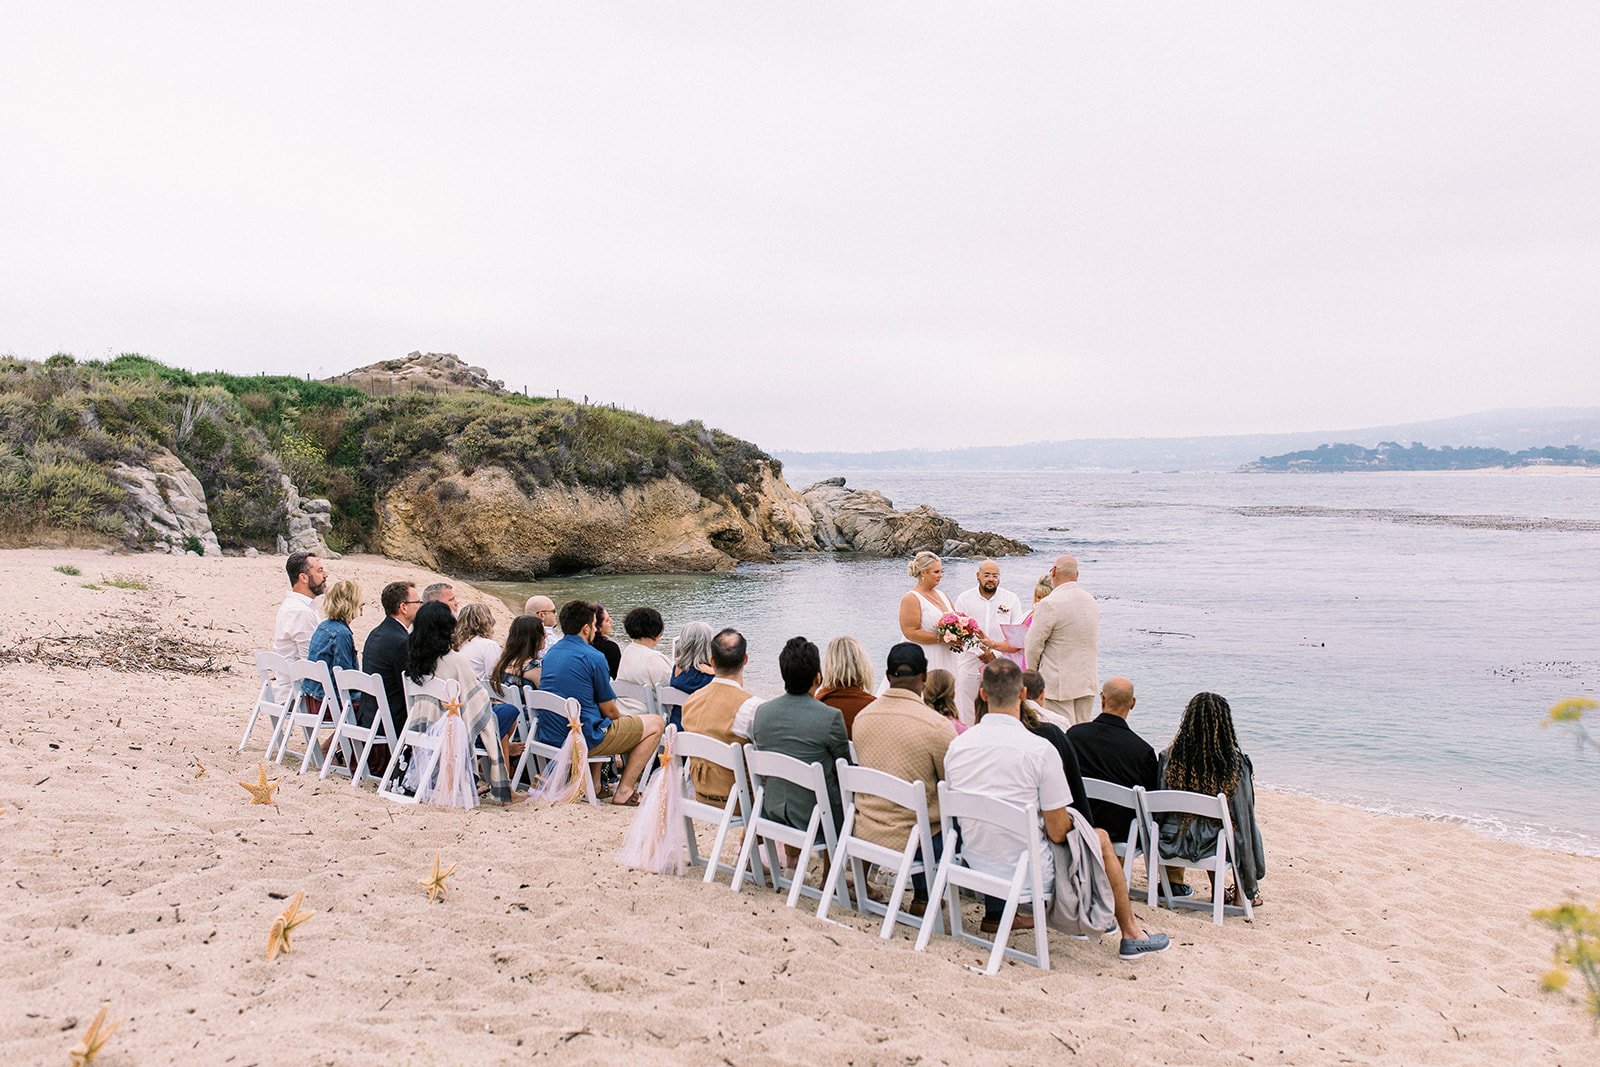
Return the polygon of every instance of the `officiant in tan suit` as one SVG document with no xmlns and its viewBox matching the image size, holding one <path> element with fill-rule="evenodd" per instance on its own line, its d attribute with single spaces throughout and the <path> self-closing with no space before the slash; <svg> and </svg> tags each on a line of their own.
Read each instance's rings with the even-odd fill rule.
<svg viewBox="0 0 1600 1067">
<path fill-rule="evenodd" d="M 1093 597 L 1078 584 L 1078 560 L 1063 554 L 1052 565 L 1053 592 L 1036 605 L 1025 648 L 1027 665 L 1042 674 L 1046 685 L 1042 705 L 1077 724 L 1089 721 L 1093 715 L 1094 698 L 1099 686 L 1097 667 L 1099 608 Z"/>
</svg>

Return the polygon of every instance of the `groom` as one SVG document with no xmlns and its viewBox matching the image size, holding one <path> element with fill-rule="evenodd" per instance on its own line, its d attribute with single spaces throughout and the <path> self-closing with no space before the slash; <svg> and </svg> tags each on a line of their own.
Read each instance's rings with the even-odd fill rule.
<svg viewBox="0 0 1600 1067">
<path fill-rule="evenodd" d="M 979 652 L 962 652 L 958 664 L 956 697 L 958 714 L 962 722 L 970 725 L 975 719 L 974 705 L 980 686 L 983 667 L 995 658 L 995 652 L 1010 653 L 1020 652 L 1021 648 L 1006 641 L 1000 627 L 1006 624 L 1019 624 L 1025 616 L 1019 598 L 1009 590 L 1000 588 L 1000 568 L 994 560 L 986 559 L 979 564 L 976 574 L 977 586 L 961 594 L 955 601 L 956 611 L 975 620 L 989 640 L 989 648 Z"/>
</svg>

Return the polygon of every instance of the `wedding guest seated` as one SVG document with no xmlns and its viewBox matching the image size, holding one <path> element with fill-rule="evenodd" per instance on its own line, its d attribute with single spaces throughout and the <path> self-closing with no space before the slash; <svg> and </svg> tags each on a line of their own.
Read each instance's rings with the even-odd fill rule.
<svg viewBox="0 0 1600 1067">
<path fill-rule="evenodd" d="M 426 586 L 423 592 L 423 602 L 428 603 L 437 601 L 444 603 L 453 615 L 459 610 L 453 587 L 449 582 L 440 581 Z"/>
<path fill-rule="evenodd" d="M 595 614 L 593 605 L 578 599 L 564 604 L 557 615 L 564 637 L 546 652 L 541 669 L 541 690 L 560 697 L 576 699 L 580 706 L 580 725 L 590 756 L 626 756 L 624 771 L 611 802 L 632 807 L 639 802 L 637 783 L 647 763 L 653 758 L 663 727 L 660 715 L 623 715 L 617 707 L 605 658 L 592 644 Z M 539 742 L 558 747 L 565 743 L 570 726 L 562 716 L 540 709 L 536 729 Z"/>
<path fill-rule="evenodd" d="M 548 596 L 535 594 L 526 599 L 524 614 L 538 618 L 545 629 L 544 649 L 551 647 L 562 638 L 558 625 L 558 617 L 554 601 Z"/>
<path fill-rule="evenodd" d="M 1048 886 L 1054 882 L 1054 859 L 1044 837 L 1061 844 L 1072 827 L 1072 793 L 1057 749 L 1049 742 L 1029 732 L 1021 721 L 1021 671 L 1013 661 L 1001 657 L 985 666 L 980 693 L 988 710 L 975 724 L 951 743 L 944 760 L 948 783 L 954 788 L 999 799 L 1020 807 L 1034 804 L 1041 815 L 1039 846 L 1043 883 Z M 1027 841 L 992 824 L 971 819 L 961 826 L 962 855 L 969 868 L 1009 879 L 1020 850 L 1028 847 Z M 1119 955 L 1126 960 L 1165 950 L 1171 944 L 1165 934 L 1147 935 L 1134 917 L 1121 867 L 1103 830 L 1099 832 L 1102 858 L 1113 895 L 1116 918 L 1122 937 Z M 1003 901 L 985 896 L 982 932 L 997 933 Z M 1012 929 L 1032 929 L 1034 917 L 1017 914 Z"/>
<path fill-rule="evenodd" d="M 487 790 L 489 797 L 497 803 L 508 804 L 513 802 L 507 759 L 498 734 L 498 721 L 492 710 L 488 691 L 480 682 L 465 657 L 453 648 L 455 618 L 441 599 L 422 604 L 416 615 L 410 637 L 406 675 L 416 684 L 423 685 L 433 678 L 450 679 L 456 683 L 461 716 L 469 734 L 483 749 L 488 762 Z M 419 697 L 407 707 L 407 729 L 425 732 L 443 713 L 437 701 Z"/>
<path fill-rule="evenodd" d="M 624 629 L 631 642 L 621 649 L 621 655 L 616 674 L 617 680 L 649 688 L 658 685 L 669 685 L 672 672 L 672 664 L 656 647 L 664 631 L 664 621 L 656 609 L 646 606 L 639 606 L 630 610 L 624 618 Z M 618 707 L 627 714 L 642 714 L 649 710 L 641 701 L 634 698 L 618 696 Z"/>
<path fill-rule="evenodd" d="M 1073 725 L 1071 720 L 1047 708 L 1041 703 L 1045 689 L 1045 681 L 1043 675 L 1037 670 L 1025 669 L 1022 676 L 1024 691 L 1023 708 L 1032 712 L 1038 720 L 1053 723 L 1065 732 Z"/>
<path fill-rule="evenodd" d="M 674 651 L 673 672 L 669 680 L 669 686 L 691 695 L 710 684 L 714 674 L 711 662 L 713 632 L 709 624 L 699 621 L 690 621 L 684 625 L 677 638 Z"/>
<path fill-rule="evenodd" d="M 335 583 L 328 592 L 324 605 L 327 618 L 316 626 L 309 641 L 307 661 L 320 661 L 328 665 L 331 680 L 334 668 L 356 669 L 357 664 L 353 633 L 350 625 L 361 611 L 362 587 L 352 580 L 343 580 Z M 314 712 L 320 708 L 324 695 L 322 684 L 304 679 L 301 683 L 302 691 L 307 695 L 306 710 Z"/>
<path fill-rule="evenodd" d="M 842 825 L 843 811 L 835 759 L 849 759 L 849 742 L 841 712 L 817 700 L 812 694 L 821 679 L 821 654 L 815 645 L 803 637 L 790 638 L 779 654 L 779 668 L 785 691 L 783 695 L 760 704 L 755 711 L 749 737 L 758 749 L 786 754 L 804 763 L 821 763 L 826 781 L 831 814 L 836 835 Z M 813 793 L 777 778 L 767 780 L 762 809 L 763 817 L 800 829 L 807 827 L 816 804 Z"/>
<path fill-rule="evenodd" d="M 504 696 L 508 688 L 528 686 L 538 689 L 541 671 L 539 664 L 544 646 L 545 634 L 543 626 L 536 616 L 522 614 L 512 621 L 505 648 L 490 673 L 489 687 L 496 696 Z"/>
<path fill-rule="evenodd" d="M 938 669 L 927 672 L 922 692 L 923 703 L 939 714 L 953 721 L 957 735 L 963 732 L 969 727 L 960 722 L 956 702 L 956 679 L 953 673 L 947 670 Z"/>
<path fill-rule="evenodd" d="M 845 723 L 847 734 L 852 736 L 854 719 L 861 710 L 873 701 L 873 673 L 865 650 L 860 641 L 850 636 L 839 636 L 830 642 L 824 655 L 822 665 L 822 685 L 815 694 L 817 699 L 840 712 Z"/>
<path fill-rule="evenodd" d="M 310 553 L 296 552 L 289 555 L 286 568 L 290 588 L 276 614 L 271 651 L 290 660 L 302 660 L 308 657 L 311 636 L 322 620 L 313 599 L 323 594 L 327 581 L 327 575 L 320 558 Z M 283 681 L 274 687 L 278 703 L 286 703 L 291 695 L 289 683 Z"/>
<path fill-rule="evenodd" d="M 1091 721 L 1073 726 L 1066 733 L 1076 753 L 1082 774 L 1128 788 L 1140 786 L 1150 791 L 1159 787 L 1158 760 L 1154 749 L 1129 727 L 1128 718 L 1136 703 L 1133 685 L 1126 677 L 1113 677 L 1103 684 L 1101 694 L 1102 713 Z M 1097 803 L 1090 818 L 1096 827 L 1105 831 L 1113 842 L 1125 842 L 1135 814 L 1130 809 L 1106 803 Z M 1174 890 L 1183 896 L 1184 892 L 1174 884 Z"/>
<path fill-rule="evenodd" d="M 457 623 L 454 640 L 456 647 L 467 659 L 480 679 L 486 683 L 490 680 L 494 666 L 500 658 L 503 650 L 498 642 L 493 639 L 494 627 L 493 616 L 488 606 L 480 603 L 472 603 L 460 608 L 456 614 Z"/>
<path fill-rule="evenodd" d="M 1226 794 L 1235 837 L 1230 852 L 1240 883 L 1226 889 L 1228 904 L 1238 904 L 1240 891 L 1257 907 L 1262 903 L 1258 882 L 1265 874 L 1264 848 L 1256 819 L 1253 785 L 1253 763 L 1239 748 L 1228 701 L 1215 693 L 1203 692 L 1190 699 L 1174 738 L 1158 761 L 1158 776 L 1161 789 L 1185 790 L 1210 796 Z M 1221 821 L 1195 816 L 1172 814 L 1163 816 L 1159 827 L 1161 856 L 1195 861 L 1215 855 Z M 1168 868 L 1168 878 L 1174 885 L 1183 879 L 1183 868 Z"/>
<path fill-rule="evenodd" d="M 402 679 L 408 660 L 409 633 L 412 622 L 421 603 L 413 583 L 401 581 L 387 584 L 380 594 L 380 602 L 386 616 L 367 636 L 361 653 L 361 670 L 382 679 L 394 726 L 397 732 L 405 729 L 406 711 Z M 376 709 L 371 703 L 364 701 L 357 708 L 358 720 L 362 726 L 370 726 Z M 387 746 L 374 746 L 374 761 L 379 759 L 379 748 L 384 766 L 388 758 Z"/>
<path fill-rule="evenodd" d="M 945 778 L 945 755 L 956 734 L 956 723 L 928 707 L 921 698 L 928 664 L 921 645 L 902 641 L 890 649 L 886 664 L 887 690 L 857 714 L 853 739 L 860 765 L 911 782 L 922 782 L 926 791 L 934 856 L 926 861 L 930 869 L 943 852 L 937 784 Z M 859 794 L 853 833 L 871 842 L 891 849 L 902 849 L 916 819 L 912 811 L 876 797 Z M 913 877 L 914 901 L 909 911 L 922 915 L 928 898 L 926 877 L 917 873 Z"/>
<path fill-rule="evenodd" d="M 613 620 L 603 605 L 596 602 L 593 606 L 595 614 L 595 631 L 590 643 L 600 651 L 606 659 L 609 677 L 616 678 L 621 656 L 621 648 L 611 637 L 613 630 Z"/>
<path fill-rule="evenodd" d="M 710 649 L 712 680 L 689 698 L 682 708 L 682 729 L 711 737 L 725 743 L 742 743 L 749 738 L 750 723 L 763 699 L 744 690 L 743 672 L 748 660 L 746 640 L 737 630 L 729 628 L 719 632 L 712 639 Z M 726 801 L 734 785 L 734 772 L 700 759 L 691 759 L 690 776 L 697 798 L 706 803 L 720 804 Z"/>
</svg>

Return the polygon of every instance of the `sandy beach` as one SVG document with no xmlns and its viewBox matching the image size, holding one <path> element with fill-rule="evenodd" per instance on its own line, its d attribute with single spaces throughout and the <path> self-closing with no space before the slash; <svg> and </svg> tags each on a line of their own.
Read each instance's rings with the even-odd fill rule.
<svg viewBox="0 0 1600 1067">
<path fill-rule="evenodd" d="M 282 767 L 275 805 L 253 806 L 237 781 L 254 776 L 266 733 L 235 752 L 256 684 L 249 651 L 266 643 L 285 584 L 281 557 L 203 559 L 35 548 L 0 552 L 0 576 L 16 607 L 0 625 L 0 646 L 33 646 L 42 636 L 108 633 L 145 618 L 164 630 L 215 644 L 220 675 L 155 674 L 25 663 L 0 666 L 7 690 L 1 772 L 0 1041 L 7 1063 L 62 1063 L 102 1003 L 121 1024 L 96 1063 L 108 1066 L 163 1063 L 236 1064 L 602 1062 L 635 1055 L 672 1063 L 1304 1063 L 1597 1063 L 1600 1038 L 1578 1005 L 1539 990 L 1551 942 L 1527 912 L 1572 897 L 1600 900 L 1600 861 L 1488 839 L 1456 826 L 1379 815 L 1263 790 L 1258 811 L 1267 849 L 1266 902 L 1252 923 L 1135 907 L 1144 925 L 1174 935 L 1172 951 L 1131 965 L 1117 960 L 1114 945 L 1052 938 L 1052 972 L 1009 963 L 993 979 L 971 972 L 981 953 L 939 937 L 920 955 L 907 932 L 881 943 L 859 916 L 825 924 L 767 892 L 638 874 L 613 862 L 629 813 L 583 805 L 419 811 Z M 368 604 L 355 628 L 358 642 L 380 618 L 376 595 L 386 580 L 433 576 L 374 556 L 331 562 L 332 574 L 362 582 Z M 315 917 L 295 931 L 293 953 L 264 960 L 269 924 L 300 890 Z M 437 850 L 457 868 L 443 903 L 429 905 L 421 886 Z M 480 598 L 509 619 L 500 602 L 457 582 L 462 602 Z M 148 588 L 111 587 L 120 575 Z"/>
</svg>

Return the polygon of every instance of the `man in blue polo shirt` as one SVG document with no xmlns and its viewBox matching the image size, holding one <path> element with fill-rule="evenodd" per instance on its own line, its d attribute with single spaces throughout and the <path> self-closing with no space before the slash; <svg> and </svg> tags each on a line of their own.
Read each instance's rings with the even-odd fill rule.
<svg viewBox="0 0 1600 1067">
<path fill-rule="evenodd" d="M 590 756 L 625 755 L 624 773 L 612 799 L 613 804 L 631 806 L 640 802 L 636 783 L 655 752 L 664 727 L 660 715 L 629 715 L 621 713 L 616 704 L 605 656 L 590 644 L 595 625 L 594 606 L 579 599 L 564 604 L 558 614 L 560 628 L 564 636 L 545 652 L 540 679 L 540 691 L 579 701 L 581 726 Z M 557 747 L 565 743 L 569 724 L 557 714 L 540 710 L 534 736 L 540 742 Z"/>
</svg>

